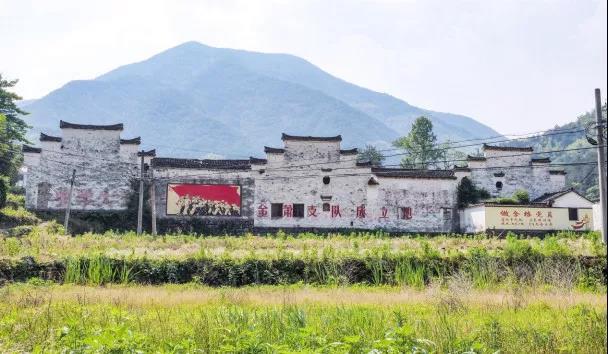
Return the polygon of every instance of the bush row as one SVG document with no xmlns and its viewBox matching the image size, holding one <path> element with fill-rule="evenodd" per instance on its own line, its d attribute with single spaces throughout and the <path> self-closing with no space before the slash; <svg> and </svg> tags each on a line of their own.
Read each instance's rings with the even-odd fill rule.
<svg viewBox="0 0 608 354">
<path fill-rule="evenodd" d="M 606 285 L 606 259 L 602 257 L 559 256 L 536 258 L 505 258 L 486 255 L 469 257 L 464 256 L 447 258 L 422 258 L 414 256 L 319 258 L 244 259 L 239 260 L 216 258 L 193 258 L 181 260 L 153 260 L 142 258 L 118 259 L 101 256 L 74 258 L 51 262 L 37 262 L 31 256 L 12 261 L 0 261 L 0 282 L 23 281 L 33 278 L 40 278 L 60 282 L 88 284 L 121 283 L 156 284 L 197 282 L 212 286 L 240 286 L 256 284 L 291 284 L 301 282 L 311 284 L 394 284 L 421 287 L 435 280 L 443 280 L 457 275 L 470 280 L 474 286 L 481 287 L 508 282 L 531 284 L 546 284 L 564 287 L 581 286 L 591 288 Z"/>
</svg>

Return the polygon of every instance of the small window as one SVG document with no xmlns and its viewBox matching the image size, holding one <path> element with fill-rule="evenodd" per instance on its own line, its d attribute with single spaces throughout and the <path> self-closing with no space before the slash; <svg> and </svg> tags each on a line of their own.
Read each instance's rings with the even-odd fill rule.
<svg viewBox="0 0 608 354">
<path fill-rule="evenodd" d="M 501 181 L 497 181 L 499 182 L 496 182 L 496 188 L 497 190 L 501 190 L 503 187 L 503 183 Z"/>
<path fill-rule="evenodd" d="M 275 218 L 279 218 L 283 216 L 283 204 L 281 203 L 272 203 L 271 206 L 271 217 Z"/>
<path fill-rule="evenodd" d="M 399 210 L 399 218 L 402 219 L 407 220 L 412 219 L 412 208 L 410 207 L 400 207 Z"/>
<path fill-rule="evenodd" d="M 576 208 L 568 208 L 569 220 L 572 221 L 577 221 L 578 219 L 578 209 Z"/>
<path fill-rule="evenodd" d="M 326 186 L 327 185 L 330 183 L 330 177 L 328 176 L 324 176 L 323 178 L 323 182 Z"/>
<path fill-rule="evenodd" d="M 296 218 L 303 218 L 304 216 L 304 204 L 293 204 L 293 217 Z"/>
<path fill-rule="evenodd" d="M 324 212 L 329 212 L 330 210 L 330 204 L 328 203 L 323 203 L 323 206 L 322 207 Z"/>
</svg>

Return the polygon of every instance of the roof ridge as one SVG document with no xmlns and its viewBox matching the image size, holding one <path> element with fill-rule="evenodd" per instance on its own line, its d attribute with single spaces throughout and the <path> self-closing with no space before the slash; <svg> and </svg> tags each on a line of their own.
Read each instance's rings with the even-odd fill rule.
<svg viewBox="0 0 608 354">
<path fill-rule="evenodd" d="M 60 129 L 75 129 L 98 130 L 118 130 L 122 131 L 124 128 L 123 123 L 112 124 L 108 125 L 98 125 L 82 124 L 72 123 L 60 120 Z"/>
</svg>

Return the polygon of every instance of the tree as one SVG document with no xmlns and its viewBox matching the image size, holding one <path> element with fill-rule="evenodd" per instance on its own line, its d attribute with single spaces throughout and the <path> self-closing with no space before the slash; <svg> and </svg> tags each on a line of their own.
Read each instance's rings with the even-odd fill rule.
<svg viewBox="0 0 608 354">
<path fill-rule="evenodd" d="M 480 189 L 476 187 L 468 177 L 463 177 L 460 182 L 457 188 L 457 192 L 458 206 L 462 208 L 468 205 L 477 203 L 481 200 L 489 198 L 490 194 L 484 189 Z"/>
<path fill-rule="evenodd" d="M 426 169 L 437 166 L 436 161 L 445 159 L 445 150 L 436 146 L 437 138 L 433 131 L 433 123 L 427 118 L 423 116 L 416 119 L 408 135 L 400 138 L 393 142 L 393 146 L 406 150 L 408 154 L 400 161 L 403 168 L 417 168 Z"/>
<path fill-rule="evenodd" d="M 8 176 L 12 178 L 15 177 L 18 165 L 21 159 L 19 149 L 16 143 L 28 143 L 26 136 L 27 130 L 30 128 L 20 116 L 28 114 L 17 106 L 15 102 L 22 98 L 16 94 L 8 91 L 7 88 L 11 88 L 17 84 L 18 80 L 7 80 L 3 79 L 0 73 L 0 175 Z"/>
<path fill-rule="evenodd" d="M 385 160 L 385 157 L 379 152 L 375 146 L 371 145 L 366 145 L 364 149 L 359 153 L 357 158 L 358 162 L 364 162 L 368 161 L 374 166 L 381 166 L 383 161 Z"/>
</svg>

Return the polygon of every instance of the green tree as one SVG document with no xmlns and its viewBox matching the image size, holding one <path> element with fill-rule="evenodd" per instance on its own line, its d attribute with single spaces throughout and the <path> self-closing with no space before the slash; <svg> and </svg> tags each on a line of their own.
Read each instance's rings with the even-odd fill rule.
<svg viewBox="0 0 608 354">
<path fill-rule="evenodd" d="M 0 175 L 8 176 L 12 179 L 15 178 L 18 166 L 21 160 L 21 154 L 17 143 L 27 143 L 26 133 L 29 127 L 20 116 L 28 114 L 19 108 L 15 102 L 22 98 L 14 93 L 7 90 L 15 86 L 18 80 L 5 80 L 0 73 Z"/>
<path fill-rule="evenodd" d="M 468 177 L 463 177 L 460 182 L 457 188 L 457 192 L 458 206 L 462 208 L 468 205 L 477 203 L 482 200 L 490 197 L 490 194 L 484 189 L 478 189 L 472 182 Z"/>
<path fill-rule="evenodd" d="M 427 118 L 423 116 L 416 119 L 408 135 L 400 138 L 393 142 L 393 145 L 406 151 L 407 155 L 400 161 L 403 168 L 414 168 L 427 169 L 430 167 L 437 167 L 437 161 L 445 160 L 446 150 L 437 146 L 437 138 L 433 131 L 433 123 Z"/>
<path fill-rule="evenodd" d="M 3 114 L 6 118 L 6 134 L 11 141 L 27 143 L 26 134 L 28 129 L 30 128 L 20 116 L 23 115 L 27 115 L 28 113 L 22 110 L 16 105 L 15 101 L 21 100 L 22 98 L 16 94 L 5 89 L 14 87 L 17 84 L 18 80 L 4 80 L 0 73 L 0 114 Z"/>
<path fill-rule="evenodd" d="M 381 166 L 385 158 L 377 149 L 374 145 L 366 145 L 364 149 L 358 154 L 357 160 L 360 162 L 364 162 L 368 161 L 374 166 Z"/>
</svg>

